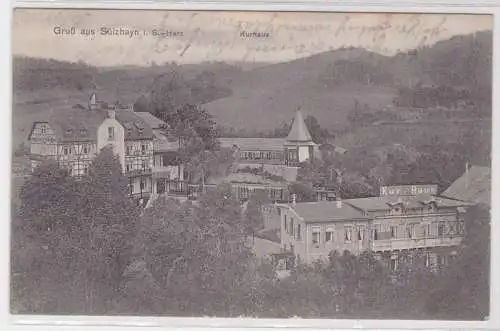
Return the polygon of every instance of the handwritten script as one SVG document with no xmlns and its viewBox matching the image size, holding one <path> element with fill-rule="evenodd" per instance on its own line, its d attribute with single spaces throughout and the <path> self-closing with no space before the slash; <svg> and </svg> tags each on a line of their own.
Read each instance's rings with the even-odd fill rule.
<svg viewBox="0 0 500 331">
<path fill-rule="evenodd" d="M 453 35 L 448 23 L 449 15 L 408 14 L 364 14 L 314 13 L 293 13 L 292 17 L 285 13 L 247 13 L 243 14 L 208 12 L 163 12 L 150 22 L 142 22 L 140 26 L 132 24 L 104 24 L 97 26 L 74 26 L 52 25 L 51 30 L 52 34 L 61 38 L 74 38 L 78 36 L 89 41 L 95 40 L 123 47 L 132 47 L 125 43 L 127 39 L 141 42 L 140 47 L 151 54 L 164 55 L 173 60 L 189 57 L 191 59 L 220 56 L 238 61 L 273 58 L 277 60 L 300 57 L 341 48 L 360 47 L 376 52 L 389 55 L 412 50 Z"/>
</svg>

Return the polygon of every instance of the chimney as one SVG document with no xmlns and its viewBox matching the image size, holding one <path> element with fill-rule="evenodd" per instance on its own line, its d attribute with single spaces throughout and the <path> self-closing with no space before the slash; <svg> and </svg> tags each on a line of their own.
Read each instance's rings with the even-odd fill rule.
<svg viewBox="0 0 500 331">
<path fill-rule="evenodd" d="M 296 193 L 292 194 L 292 203 L 295 207 L 296 203 L 296 194 L 294 194 Z"/>
<path fill-rule="evenodd" d="M 337 208 L 342 208 L 342 199 L 340 197 L 336 197 L 336 202 Z"/>
<path fill-rule="evenodd" d="M 108 110 L 108 117 L 111 119 L 115 119 L 115 110 Z"/>
</svg>

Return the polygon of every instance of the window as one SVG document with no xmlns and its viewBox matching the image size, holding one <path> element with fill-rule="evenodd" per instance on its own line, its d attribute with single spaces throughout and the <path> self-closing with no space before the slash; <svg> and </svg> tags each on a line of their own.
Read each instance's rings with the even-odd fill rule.
<svg viewBox="0 0 500 331">
<path fill-rule="evenodd" d="M 126 171 L 129 172 L 130 170 L 130 164 L 126 164 Z"/>
<path fill-rule="evenodd" d="M 294 236 L 294 220 L 295 219 L 291 218 L 290 223 L 289 233 L 293 236 Z"/>
<path fill-rule="evenodd" d="M 108 127 L 108 140 L 115 140 L 115 134 L 114 127 Z"/>
<path fill-rule="evenodd" d="M 431 236 L 431 228 L 430 224 L 425 224 L 424 227 L 424 238 L 427 238 Z"/>
<path fill-rule="evenodd" d="M 70 152 L 70 150 L 68 146 L 65 146 L 64 145 L 63 150 L 64 155 L 68 155 Z"/>
<path fill-rule="evenodd" d="M 88 154 L 89 152 L 89 146 L 85 145 L 83 147 L 83 152 L 84 154 Z"/>
<path fill-rule="evenodd" d="M 301 238 L 301 224 L 297 224 L 297 227 L 296 240 L 299 240 L 300 242 Z"/>
<path fill-rule="evenodd" d="M 364 230 L 365 229 L 362 228 L 358 229 L 358 239 L 359 241 L 363 241 L 364 239 Z"/>
<path fill-rule="evenodd" d="M 445 232 L 445 226 L 444 222 L 439 222 L 438 227 L 438 236 L 444 236 Z"/>
<path fill-rule="evenodd" d="M 375 228 L 373 230 L 373 240 L 377 240 L 379 239 L 380 225 L 375 225 Z"/>
<path fill-rule="evenodd" d="M 41 134 L 45 134 L 46 132 L 46 127 L 45 126 L 41 126 L 40 130 Z"/>
<path fill-rule="evenodd" d="M 333 227 L 329 227 L 326 229 L 325 240 L 327 242 L 333 242 L 334 240 L 334 229 Z"/>
<path fill-rule="evenodd" d="M 140 184 L 140 188 L 142 192 L 145 188 L 146 184 L 144 180 L 145 179 L 141 179 Z"/>
<path fill-rule="evenodd" d="M 146 154 L 147 150 L 147 145 L 143 144 L 142 146 L 141 144 L 141 151 L 143 155 Z"/>
<path fill-rule="evenodd" d="M 391 226 L 390 228 L 391 238 L 396 238 L 397 234 L 397 230 L 396 226 Z"/>
<path fill-rule="evenodd" d="M 465 231 L 464 226 L 464 222 L 458 222 L 457 227 L 458 225 L 458 234 L 463 235 Z"/>
<path fill-rule="evenodd" d="M 284 228 L 285 232 L 288 232 L 288 225 L 287 220 L 287 216 L 285 213 L 284 218 Z"/>
<path fill-rule="evenodd" d="M 312 230 L 312 241 L 313 245 L 319 245 L 320 243 L 320 228 L 318 227 L 313 227 Z"/>
<path fill-rule="evenodd" d="M 127 155 L 131 155 L 132 153 L 132 149 L 130 145 L 127 145 L 126 147 L 126 151 Z"/>
<path fill-rule="evenodd" d="M 431 265 L 431 257 L 429 252 L 426 252 L 425 255 L 425 265 L 426 267 L 430 267 Z"/>
<path fill-rule="evenodd" d="M 142 165 L 141 163 L 142 169 L 142 170 L 146 170 L 146 160 L 142 160 Z"/>
<path fill-rule="evenodd" d="M 346 242 L 350 242 L 352 239 L 352 231 L 350 227 L 346 227 L 345 230 L 345 240 Z"/>
<path fill-rule="evenodd" d="M 437 258 L 437 262 L 438 266 L 445 266 L 447 263 L 446 255 L 438 255 Z"/>
<path fill-rule="evenodd" d="M 409 224 L 407 228 L 407 230 L 408 238 L 411 239 L 414 237 L 414 228 L 415 228 L 414 224 Z"/>
<path fill-rule="evenodd" d="M 398 266 L 398 262 L 397 258 L 393 258 L 395 257 L 391 258 L 390 263 L 390 267 L 392 271 L 396 271 Z"/>
</svg>

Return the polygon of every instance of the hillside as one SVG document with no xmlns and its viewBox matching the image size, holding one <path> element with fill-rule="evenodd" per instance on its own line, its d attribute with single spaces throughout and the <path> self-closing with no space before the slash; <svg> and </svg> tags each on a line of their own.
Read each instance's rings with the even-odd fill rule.
<svg viewBox="0 0 500 331">
<path fill-rule="evenodd" d="M 294 110 L 300 106 L 306 115 L 314 115 L 324 125 L 334 131 L 343 131 L 348 124 L 348 114 L 353 111 L 355 103 L 362 105 L 369 105 L 370 109 L 379 110 L 384 106 L 392 103 L 400 88 L 421 85 L 441 85 L 469 90 L 475 100 L 491 100 L 491 72 L 492 32 L 481 32 L 474 35 L 460 36 L 426 47 L 389 57 L 373 53 L 360 49 L 348 48 L 327 52 L 288 62 L 261 67 L 245 73 L 235 79 L 231 87 L 233 92 L 230 97 L 216 100 L 205 105 L 208 110 L 215 115 L 220 124 L 239 128 L 244 127 L 248 129 L 271 129 L 290 119 Z M 266 122 L 260 121 L 265 117 Z"/>
<path fill-rule="evenodd" d="M 149 93 L 156 77 L 174 68 L 180 71 L 194 91 L 198 102 L 207 102 L 217 98 L 231 96 L 231 90 L 225 87 L 231 85 L 232 77 L 240 74 L 243 70 L 237 64 L 231 65 L 219 62 L 203 63 L 192 65 L 179 66 L 175 64 L 169 64 L 146 67 L 136 67 L 98 68 L 90 66 L 82 62 L 76 63 L 63 62 L 54 60 L 38 59 L 22 57 L 14 57 L 13 62 L 13 138 L 14 146 L 18 146 L 27 136 L 33 121 L 44 116 L 51 108 L 70 107 L 77 103 L 86 103 L 91 89 L 95 88 L 100 99 L 113 102 L 118 99 L 123 103 L 134 103 L 141 95 Z"/>
<path fill-rule="evenodd" d="M 333 87 L 321 79 L 329 66 L 336 61 L 349 59 L 354 62 L 366 61 L 375 63 L 385 58 L 377 54 L 358 49 L 343 49 L 319 54 L 289 62 L 270 65 L 247 72 L 234 81 L 232 87 L 233 93 L 231 97 L 220 99 L 204 106 L 215 116 L 220 124 L 239 128 L 243 127 L 248 128 L 271 129 L 286 121 L 290 121 L 296 108 L 300 106 L 305 116 L 314 115 L 320 122 L 328 125 L 335 129 L 340 128 L 345 121 L 356 100 L 374 107 L 382 106 L 391 102 L 395 95 L 396 90 L 390 86 L 376 86 L 354 81 L 347 81 Z M 261 118 L 267 118 L 264 123 Z"/>
<path fill-rule="evenodd" d="M 78 102 L 85 102 L 90 89 L 94 83 L 101 99 L 113 101 L 119 99 L 125 103 L 133 103 L 142 95 L 149 95 L 160 77 L 173 69 L 180 72 L 196 102 L 203 103 L 206 109 L 213 114 L 220 125 L 263 131 L 276 128 L 291 119 L 296 108 L 300 106 L 305 116 L 314 115 L 322 125 L 336 134 L 347 145 L 358 145 L 350 137 L 373 137 L 378 130 L 388 131 L 388 136 L 395 126 L 371 128 L 369 121 L 360 128 L 352 123 L 353 113 L 372 113 L 384 120 L 393 119 L 397 113 L 386 117 L 381 111 L 387 105 L 391 105 L 400 92 L 400 88 L 422 84 L 428 86 L 443 85 L 453 88 L 464 88 L 472 92 L 471 98 L 485 101 L 489 113 L 492 108 L 487 106 L 491 99 L 491 68 L 492 32 L 482 32 L 474 35 L 458 36 L 427 47 L 389 57 L 355 48 L 346 48 L 318 54 L 288 62 L 268 65 L 259 64 L 247 65 L 210 62 L 193 65 L 183 65 L 169 64 L 140 67 L 94 68 L 83 63 L 67 63 L 50 60 L 23 58 L 14 58 L 14 146 L 24 140 L 33 120 L 44 115 L 51 107 L 71 106 Z M 422 125 L 420 129 L 423 135 L 436 131 L 435 127 Z M 452 121 L 446 125 L 452 132 L 456 126 Z M 474 122 L 459 126 L 475 126 Z M 405 132 L 405 123 L 398 131 Z"/>
</svg>

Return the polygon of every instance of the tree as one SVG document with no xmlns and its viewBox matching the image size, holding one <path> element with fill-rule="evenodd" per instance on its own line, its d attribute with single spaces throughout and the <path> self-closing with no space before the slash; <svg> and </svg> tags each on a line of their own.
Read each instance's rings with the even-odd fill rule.
<svg viewBox="0 0 500 331">
<path fill-rule="evenodd" d="M 133 245 L 136 241 L 137 225 L 139 218 L 139 207 L 128 196 L 128 179 L 122 174 L 120 161 L 111 148 L 105 147 L 92 161 L 88 170 L 88 175 L 83 178 L 79 188 L 79 215 L 75 223 L 79 230 L 75 233 L 87 257 L 81 264 L 86 267 L 86 287 L 89 295 L 88 306 L 90 313 L 96 309 L 105 309 L 107 295 L 113 296 L 113 292 L 119 289 L 125 269 L 133 259 L 134 249 Z"/>
<path fill-rule="evenodd" d="M 306 117 L 304 121 L 312 137 L 313 141 L 317 143 L 318 144 L 322 144 L 328 142 L 328 140 L 333 137 L 332 136 L 327 129 L 321 127 L 316 117 L 310 115 Z"/>
<path fill-rule="evenodd" d="M 58 163 L 54 161 L 46 161 L 36 168 L 31 176 L 23 185 L 20 191 L 20 196 L 21 204 L 20 208 L 21 216 L 28 226 L 32 228 L 37 235 L 47 232 L 57 226 L 65 226 L 69 224 L 69 220 L 74 216 L 76 211 L 72 209 L 76 197 L 74 193 L 76 183 L 67 170 L 59 167 Z"/>
<path fill-rule="evenodd" d="M 316 198 L 315 193 L 311 184 L 302 183 L 297 181 L 298 182 L 293 182 L 288 185 L 288 189 L 290 196 L 294 194 L 296 195 L 296 201 L 299 202 L 309 202 L 316 201 Z"/>
<path fill-rule="evenodd" d="M 141 95 L 136 101 L 134 104 L 133 108 L 135 112 L 150 112 L 151 108 L 150 102 L 149 101 L 146 97 L 145 95 Z"/>
<path fill-rule="evenodd" d="M 59 167 L 58 163 L 51 161 L 47 161 L 36 168 L 32 176 L 26 181 L 21 189 L 20 197 L 21 201 L 19 213 L 13 214 L 11 272 L 13 276 L 12 283 L 13 289 L 12 296 L 14 309 L 18 309 L 22 313 L 59 313 L 84 312 L 83 291 L 80 262 L 83 257 L 79 249 L 78 242 L 73 239 L 74 223 L 79 210 L 75 207 L 79 201 L 76 193 L 77 183 L 70 175 L 68 171 Z"/>
<path fill-rule="evenodd" d="M 491 218 L 489 207 L 480 205 L 469 208 L 465 216 L 466 233 L 462 245 L 458 251 L 456 257 L 446 269 L 444 269 L 438 280 L 433 287 L 433 291 L 426 302 L 426 312 L 436 318 L 446 319 L 483 320 L 489 316 L 490 286 L 490 222 Z M 444 296 L 448 300 L 441 300 Z"/>
<path fill-rule="evenodd" d="M 165 288 L 165 297 L 169 300 L 163 304 L 167 310 L 176 314 L 188 313 L 200 315 L 232 316 L 238 309 L 235 298 L 240 293 L 239 289 L 241 285 L 252 254 L 244 245 L 244 228 L 242 211 L 239 203 L 232 195 L 230 186 L 224 184 L 219 186 L 213 191 L 201 197 L 198 205 L 173 201 L 157 200 L 150 209 L 144 213 L 142 234 L 147 260 L 154 276 Z"/>
<path fill-rule="evenodd" d="M 265 190 L 259 191 L 254 193 L 250 198 L 247 204 L 245 212 L 245 225 L 246 233 L 250 234 L 262 229 L 264 226 L 264 217 L 262 211 L 263 206 L 271 202 L 269 196 Z"/>
<path fill-rule="evenodd" d="M 193 99 L 190 88 L 179 69 L 174 67 L 167 72 L 155 78 L 151 92 L 151 112 L 156 116 L 163 118 L 165 115 L 173 113 L 179 108 L 186 104 L 192 103 Z"/>
</svg>

